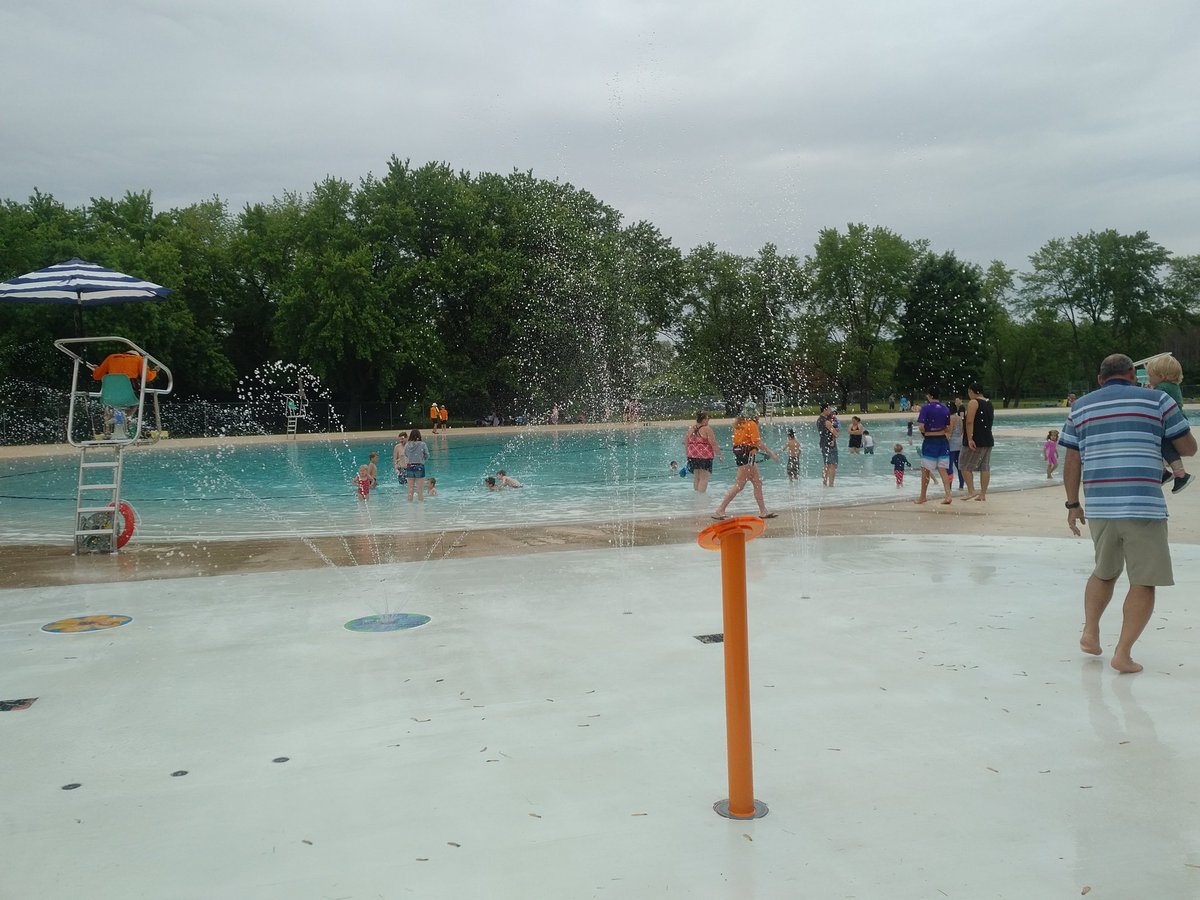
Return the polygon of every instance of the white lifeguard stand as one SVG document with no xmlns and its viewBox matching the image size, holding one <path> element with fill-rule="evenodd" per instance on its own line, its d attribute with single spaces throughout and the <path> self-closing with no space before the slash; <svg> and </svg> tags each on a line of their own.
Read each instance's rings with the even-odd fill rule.
<svg viewBox="0 0 1200 900">
<path fill-rule="evenodd" d="M 1150 362 L 1161 357 L 1168 357 L 1173 355 L 1171 351 L 1165 351 L 1134 362 L 1134 369 L 1138 384 L 1142 386 L 1149 386 L 1149 379 L 1147 373 L 1147 367 Z"/>
<path fill-rule="evenodd" d="M 778 415 L 779 409 L 784 403 L 784 392 L 781 387 L 774 385 L 767 385 L 764 390 L 765 407 L 764 412 L 764 418 L 770 420 L 774 418 Z"/>
<path fill-rule="evenodd" d="M 283 394 L 284 411 L 286 420 L 286 434 L 294 439 L 297 433 L 299 420 L 308 418 L 308 407 L 303 378 L 299 381 L 297 393 Z"/>
<path fill-rule="evenodd" d="M 74 361 L 66 433 L 67 443 L 80 449 L 74 532 L 75 553 L 115 552 L 124 544 L 133 528 L 133 510 L 121 498 L 123 450 L 137 443 L 153 443 L 163 436 L 158 398 L 173 390 L 173 376 L 166 366 L 129 340 L 118 336 L 57 339 L 54 346 Z M 122 348 L 125 354 L 137 353 L 140 358 L 140 376 L 135 382 L 126 374 L 103 374 L 97 390 L 92 390 L 97 363 L 89 362 L 86 356 L 88 345 Z M 151 399 L 153 427 L 145 427 L 147 397 Z M 87 426 L 87 436 L 82 439 L 76 436 L 77 423 Z M 124 531 L 117 530 L 118 515 L 126 518 Z M 97 424 L 94 416 L 98 405 L 103 420 Z M 162 379 L 156 386 L 150 387 L 150 379 Z M 81 372 L 86 374 L 87 382 L 80 384 Z"/>
</svg>

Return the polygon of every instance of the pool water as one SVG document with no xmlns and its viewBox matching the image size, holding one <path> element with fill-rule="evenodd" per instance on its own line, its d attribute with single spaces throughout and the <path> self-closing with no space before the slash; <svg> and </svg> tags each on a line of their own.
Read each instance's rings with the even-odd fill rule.
<svg viewBox="0 0 1200 900">
<path fill-rule="evenodd" d="M 392 444 L 337 435 L 318 443 L 232 444 L 193 449 L 164 443 L 126 454 L 122 497 L 135 508 L 139 521 L 134 540 L 210 540 L 488 528 L 500 526 L 616 522 L 646 518 L 669 519 L 714 509 L 734 478 L 730 426 L 714 428 L 727 460 L 717 461 L 707 495 L 696 494 L 691 478 L 671 474 L 669 461 L 683 462 L 684 426 L 557 431 L 539 427 L 508 436 L 473 430 L 427 437 L 431 452 L 426 474 L 438 478 L 439 497 L 409 505 L 391 467 Z M 915 467 L 919 466 L 919 435 L 909 447 L 903 421 L 881 421 L 869 426 L 877 443 L 875 456 L 851 455 L 842 445 L 835 489 L 822 488 L 815 428 L 809 423 L 794 425 L 803 448 L 799 482 L 789 483 L 782 464 L 766 459 L 761 465 L 767 504 L 775 510 L 891 500 L 918 491 L 919 475 L 911 470 L 901 492 L 896 491 L 889 459 L 899 441 Z M 0 543 L 69 543 L 79 459 L 72 456 L 14 458 L 0 462 Z M 1003 435 L 991 458 L 995 489 L 1030 487 L 1046 481 L 1040 452 L 1048 428 L 1061 426 L 1061 412 L 997 416 Z M 352 479 L 371 451 L 380 452 L 379 485 L 366 502 L 358 501 Z M 788 422 L 779 418 L 762 424 L 763 438 L 782 458 Z M 525 484 L 525 488 L 488 492 L 482 479 L 502 468 Z M 749 487 L 729 507 L 733 514 L 756 511 Z"/>
</svg>

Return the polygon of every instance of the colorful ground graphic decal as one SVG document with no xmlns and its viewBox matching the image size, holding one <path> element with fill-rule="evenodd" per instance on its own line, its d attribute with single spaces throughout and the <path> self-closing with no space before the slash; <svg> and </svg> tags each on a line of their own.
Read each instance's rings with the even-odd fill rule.
<svg viewBox="0 0 1200 900">
<path fill-rule="evenodd" d="M 98 631 L 122 626 L 133 620 L 130 616 L 101 614 L 97 615 L 63 619 L 42 626 L 43 631 L 54 633 L 78 633 Z"/>
<path fill-rule="evenodd" d="M 347 622 L 344 627 L 349 630 L 357 632 L 384 632 L 414 628 L 426 624 L 431 620 L 429 616 L 419 614 L 397 613 L 368 616 Z"/>
</svg>

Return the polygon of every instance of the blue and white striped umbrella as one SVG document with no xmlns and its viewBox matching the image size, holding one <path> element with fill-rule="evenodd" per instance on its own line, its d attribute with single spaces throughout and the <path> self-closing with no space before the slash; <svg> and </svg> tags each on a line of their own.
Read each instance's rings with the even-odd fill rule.
<svg viewBox="0 0 1200 900">
<path fill-rule="evenodd" d="M 74 259 L 0 283 L 0 301 L 51 304 L 70 304 L 80 307 L 129 302 L 167 300 L 172 291 L 160 285 L 107 269 L 96 264 L 79 259 Z"/>
</svg>

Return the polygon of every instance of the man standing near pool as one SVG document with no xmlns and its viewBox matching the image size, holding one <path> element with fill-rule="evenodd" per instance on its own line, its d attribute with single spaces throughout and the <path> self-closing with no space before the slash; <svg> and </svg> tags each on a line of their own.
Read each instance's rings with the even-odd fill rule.
<svg viewBox="0 0 1200 900">
<path fill-rule="evenodd" d="M 1198 444 L 1177 404 L 1165 393 L 1138 387 L 1132 359 L 1124 354 L 1112 354 L 1102 362 L 1098 377 L 1100 388 L 1077 400 L 1070 410 L 1058 441 L 1065 449 L 1063 472 L 1068 526 L 1074 535 L 1080 535 L 1078 523 L 1089 524 L 1094 550 L 1095 566 L 1086 584 L 1084 595 L 1085 622 L 1079 646 L 1085 653 L 1100 655 L 1099 622 L 1113 595 L 1116 578 L 1126 569 L 1130 587 L 1123 603 L 1123 624 L 1110 664 L 1118 673 L 1139 673 L 1144 667 L 1131 659 L 1131 651 L 1153 614 L 1156 587 L 1173 585 L 1167 526 L 1168 513 L 1160 482 L 1162 441 L 1167 438 L 1182 456 L 1195 456 Z M 1080 500 L 1081 487 L 1087 499 L 1086 519 Z"/>
<path fill-rule="evenodd" d="M 990 480 L 990 457 L 994 442 L 992 430 L 994 418 L 994 408 L 990 400 L 984 395 L 982 385 L 973 382 L 968 389 L 969 400 L 965 420 L 964 445 L 960 454 L 959 469 L 966 482 L 967 498 L 985 502 Z M 974 478 L 976 471 L 980 476 L 979 490 L 976 494 Z"/>
<path fill-rule="evenodd" d="M 827 403 L 822 406 L 821 413 L 817 421 L 819 444 L 822 460 L 822 484 L 826 487 L 832 487 L 835 481 L 838 465 L 838 451 L 837 442 L 839 433 L 832 405 Z"/>
</svg>

